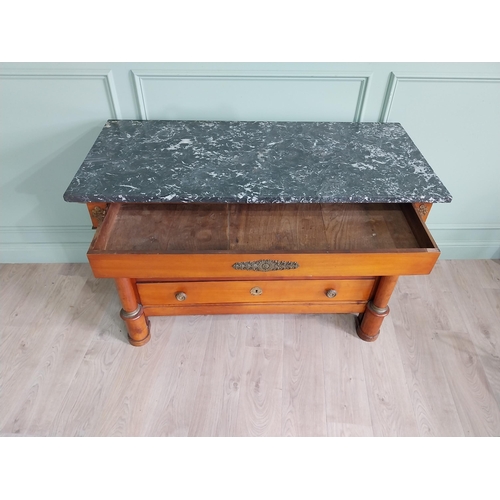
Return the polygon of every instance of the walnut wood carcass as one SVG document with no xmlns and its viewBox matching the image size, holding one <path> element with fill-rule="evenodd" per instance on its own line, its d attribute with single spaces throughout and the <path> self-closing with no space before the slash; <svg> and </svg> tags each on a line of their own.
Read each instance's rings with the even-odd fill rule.
<svg viewBox="0 0 500 500">
<path fill-rule="evenodd" d="M 126 324 L 131 345 L 142 346 L 150 340 L 149 316 L 264 313 L 353 313 L 358 315 L 356 330 L 361 340 L 370 341 L 377 339 L 383 319 L 389 312 L 388 302 L 399 275 L 429 274 L 440 253 L 424 222 L 431 204 L 306 204 L 113 203 L 100 207 L 104 214 L 99 222 L 93 203 L 93 221 L 100 224 L 87 254 L 95 277 L 115 279 L 122 305 L 121 316 Z"/>
</svg>

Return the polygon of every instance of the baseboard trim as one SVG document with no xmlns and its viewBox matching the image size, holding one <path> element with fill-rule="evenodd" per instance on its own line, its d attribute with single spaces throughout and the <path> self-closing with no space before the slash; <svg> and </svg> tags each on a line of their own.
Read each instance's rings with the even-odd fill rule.
<svg viewBox="0 0 500 500">
<path fill-rule="evenodd" d="M 83 243 L 4 243 L 0 244 L 0 263 L 84 263 L 88 262 L 86 255 L 89 246 L 88 242 Z"/>
<path fill-rule="evenodd" d="M 84 263 L 88 262 L 86 255 L 89 246 L 87 242 L 80 243 L 4 243 L 0 244 L 0 263 Z M 500 241 L 470 241 L 466 242 L 460 241 L 451 241 L 437 244 L 441 251 L 441 258 L 453 260 L 456 259 L 500 259 Z"/>
<path fill-rule="evenodd" d="M 441 243 L 437 242 L 441 252 L 441 258 L 449 260 L 478 259 L 500 259 L 500 241 L 449 241 Z"/>
</svg>

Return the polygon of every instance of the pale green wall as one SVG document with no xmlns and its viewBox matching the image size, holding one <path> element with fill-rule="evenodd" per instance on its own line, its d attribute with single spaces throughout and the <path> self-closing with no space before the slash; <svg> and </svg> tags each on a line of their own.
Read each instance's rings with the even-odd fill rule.
<svg viewBox="0 0 500 500">
<path fill-rule="evenodd" d="M 0 66 L 0 258 L 2 262 L 86 262 L 85 254 L 92 234 L 84 205 L 64 203 L 62 195 L 107 118 L 256 120 L 395 121 L 402 123 L 454 197 L 453 203 L 435 206 L 427 221 L 445 258 L 500 258 L 500 63 L 333 63 L 239 64 L 83 63 L 5 63 Z"/>
</svg>

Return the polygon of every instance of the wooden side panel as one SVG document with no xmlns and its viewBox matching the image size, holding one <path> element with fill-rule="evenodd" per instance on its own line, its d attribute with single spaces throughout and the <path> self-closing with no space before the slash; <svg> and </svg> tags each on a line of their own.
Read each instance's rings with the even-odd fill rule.
<svg viewBox="0 0 500 500">
<path fill-rule="evenodd" d="M 403 249 L 420 248 L 402 212 L 401 204 L 360 204 L 356 205 L 346 204 L 327 204 L 322 206 L 322 216 L 324 220 L 326 236 L 328 243 L 328 250 L 333 251 L 363 251 L 393 249 Z"/>
<path fill-rule="evenodd" d="M 430 232 L 414 205 L 405 204 L 407 205 L 402 205 L 401 209 L 405 216 L 408 224 L 414 234 L 419 246 L 422 248 L 434 248 L 438 249 L 437 245 Z"/>
</svg>

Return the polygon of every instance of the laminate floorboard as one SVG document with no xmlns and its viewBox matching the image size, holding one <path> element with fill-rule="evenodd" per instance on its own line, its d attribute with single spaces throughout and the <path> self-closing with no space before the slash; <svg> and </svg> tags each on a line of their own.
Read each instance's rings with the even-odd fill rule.
<svg viewBox="0 0 500 500">
<path fill-rule="evenodd" d="M 76 374 L 90 346 L 95 338 L 99 338 L 99 325 L 104 317 L 109 316 L 110 306 L 115 304 L 115 292 L 105 281 L 94 280 L 89 273 L 82 288 L 75 301 L 75 305 L 68 309 L 69 314 L 65 318 L 63 322 L 54 326 L 55 333 L 53 341 L 46 346 L 50 348 L 50 353 L 47 358 L 46 378 L 42 381 L 38 382 L 40 387 L 37 404 L 27 431 L 37 436 L 46 434 L 59 409 L 59 405 L 65 398 Z M 96 295 L 100 297 L 99 304 L 94 303 Z"/>
<path fill-rule="evenodd" d="M 283 355 L 284 315 L 252 315 L 250 316 L 241 316 L 242 326 L 246 329 L 242 380 L 238 408 L 235 435 L 240 436 L 279 436 L 281 431 L 282 391 L 283 369 Z"/>
<path fill-rule="evenodd" d="M 373 431 L 371 414 L 366 386 L 365 373 L 362 360 L 362 344 L 356 341 L 354 315 L 323 315 L 319 317 L 321 321 L 320 328 L 322 342 L 327 432 L 327 436 L 373 436 Z M 332 336 L 331 331 L 336 331 Z"/>
<path fill-rule="evenodd" d="M 407 383 L 420 436 L 463 436 L 463 430 L 445 373 L 436 350 L 435 329 L 443 330 L 446 321 L 440 303 L 434 304 L 429 295 L 429 280 L 418 280 L 413 276 L 401 279 L 398 285 L 398 293 L 391 299 L 391 313 L 394 327 L 397 332 L 397 340 Z M 440 387 L 439 392 L 433 389 Z"/>
<path fill-rule="evenodd" d="M 189 429 L 196 406 L 196 396 L 209 336 L 207 330 L 210 326 L 210 317 L 194 316 L 192 317 L 152 318 L 152 326 L 159 337 L 157 341 L 151 347 L 154 354 L 154 363 L 145 363 L 143 369 L 147 378 L 142 384 L 150 387 L 150 395 L 143 401 L 152 400 L 152 404 L 147 415 L 143 415 L 145 423 L 141 434 L 148 436 L 175 436 L 184 437 L 189 435 Z M 149 369 L 152 364 L 155 370 Z"/>
<path fill-rule="evenodd" d="M 461 330 L 467 331 L 474 346 L 475 352 L 479 357 L 494 398 L 500 406 L 500 270 L 500 263 L 494 268 L 488 260 L 489 265 L 482 268 L 478 268 L 477 261 L 474 265 L 463 269 L 445 262 L 443 266 L 445 273 L 445 282 L 458 303 L 456 314 L 463 325 Z M 492 279 L 485 279 L 489 275 Z"/>
<path fill-rule="evenodd" d="M 354 315 L 251 315 L 152 317 L 152 342 L 140 348 L 129 346 L 124 326 L 118 315 L 120 307 L 113 280 L 95 280 L 87 264 L 0 265 L 0 437 L 45 436 L 319 436 L 500 436 L 500 260 L 454 261 L 439 260 L 430 276 L 401 277 L 390 302 L 391 311 L 376 342 L 367 344 L 355 336 Z"/>
<path fill-rule="evenodd" d="M 393 322 L 389 321 L 384 326 L 383 335 L 381 334 L 376 342 L 359 344 L 362 356 L 362 363 L 365 375 L 366 386 L 373 431 L 374 436 L 414 436 L 419 435 L 417 421 L 412 405 L 409 388 L 405 375 L 405 368 L 398 344 Z"/>
<path fill-rule="evenodd" d="M 38 297 L 33 293 L 27 294 L 27 302 L 19 302 L 23 305 L 18 307 L 18 313 L 14 314 L 2 327 L 6 334 L 1 349 L 2 358 L 8 357 L 9 363 L 2 362 L 1 378 L 2 396 L 2 406 L 7 410 L 0 421 L 1 428 L 7 432 L 19 433 L 21 428 L 27 429 L 39 406 L 45 406 L 52 395 L 58 391 L 63 383 L 64 367 L 57 367 L 61 360 L 60 352 L 65 350 L 65 327 L 66 319 L 78 297 L 86 281 L 84 277 L 59 275 L 56 269 L 57 274 L 37 282 L 40 288 Z M 33 307 L 32 314 L 28 313 L 26 322 L 19 326 L 21 311 L 27 305 Z M 70 350 L 76 349 L 80 339 L 71 339 Z M 43 393 L 51 387 L 50 394 Z M 76 358 L 81 362 L 82 354 Z M 17 286 L 18 290 L 22 290 L 22 286 Z"/>
<path fill-rule="evenodd" d="M 325 318 L 321 315 L 286 315 L 285 320 L 285 328 L 283 354 L 282 436 L 327 436 L 325 389 L 323 361 L 322 331 L 325 327 Z"/>
<path fill-rule="evenodd" d="M 208 332 L 207 346 L 198 383 L 196 397 L 189 429 L 189 436 L 215 437 L 220 436 L 234 436 L 236 433 L 237 415 L 242 379 L 245 348 L 245 326 L 236 315 L 208 317 L 206 323 L 207 327 L 200 331 Z"/>
</svg>

